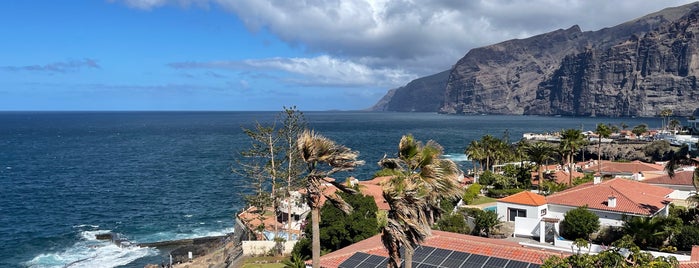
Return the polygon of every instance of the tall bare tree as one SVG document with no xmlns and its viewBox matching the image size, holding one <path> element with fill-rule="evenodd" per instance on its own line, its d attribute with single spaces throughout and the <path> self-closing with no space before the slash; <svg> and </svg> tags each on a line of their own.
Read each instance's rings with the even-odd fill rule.
<svg viewBox="0 0 699 268">
<path fill-rule="evenodd" d="M 300 154 L 297 142 L 298 137 L 308 125 L 302 112 L 298 111 L 296 106 L 285 108 L 280 114 L 279 120 L 282 126 L 279 132 L 279 136 L 283 143 L 284 150 L 283 151 L 285 166 L 281 171 L 286 180 L 286 187 L 285 196 L 288 202 L 287 211 L 287 240 L 291 240 L 291 236 L 292 222 L 291 218 L 292 208 L 291 192 L 297 187 L 300 182 L 304 168 L 302 160 L 300 158 Z"/>
<path fill-rule="evenodd" d="M 299 150 L 307 171 L 305 184 L 308 204 L 311 209 L 312 233 L 312 264 L 314 268 L 320 267 L 320 238 L 319 229 L 321 200 L 322 196 L 342 210 L 347 213 L 352 212 L 352 207 L 348 204 L 338 195 L 334 193 L 325 195 L 323 191 L 323 184 L 330 183 L 339 189 L 347 192 L 354 193 L 353 189 L 349 188 L 342 184 L 329 179 L 329 176 L 338 172 L 351 170 L 365 162 L 357 160 L 358 153 L 348 148 L 318 134 L 312 131 L 306 130 L 298 136 L 297 145 Z"/>
</svg>

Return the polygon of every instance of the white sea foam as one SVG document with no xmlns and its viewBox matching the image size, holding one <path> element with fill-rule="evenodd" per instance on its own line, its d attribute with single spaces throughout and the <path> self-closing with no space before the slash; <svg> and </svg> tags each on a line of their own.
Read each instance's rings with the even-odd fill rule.
<svg viewBox="0 0 699 268">
<path fill-rule="evenodd" d="M 114 244 L 110 241 L 101 241 L 96 239 L 97 234 L 109 232 L 108 230 L 98 230 L 94 231 L 84 231 L 80 233 L 81 240 L 64 250 L 59 252 L 46 253 L 38 255 L 31 260 L 23 264 L 29 267 L 43 268 L 64 267 L 76 268 L 89 267 L 113 267 L 128 264 L 139 258 L 158 254 L 157 250 L 152 248 L 130 247 L 121 247 Z"/>
<path fill-rule="evenodd" d="M 138 241 L 143 242 L 153 242 L 164 241 L 177 240 L 199 238 L 204 237 L 223 236 L 234 232 L 234 227 L 219 229 L 201 228 L 195 228 L 190 231 L 185 233 L 179 232 L 172 232 L 168 231 L 164 232 L 160 232 L 142 237 L 138 237 Z"/>
<path fill-rule="evenodd" d="M 466 154 L 444 154 L 443 157 L 447 159 L 449 159 L 456 162 L 463 162 L 470 161 L 470 160 Z"/>
<path fill-rule="evenodd" d="M 193 215 L 191 214 L 187 214 L 185 215 L 184 216 L 184 217 L 189 218 L 193 217 Z"/>
<path fill-rule="evenodd" d="M 100 228 L 99 227 L 99 225 L 83 224 L 79 224 L 81 225 L 74 225 L 73 228 L 84 228 L 88 227 L 94 229 Z"/>
</svg>

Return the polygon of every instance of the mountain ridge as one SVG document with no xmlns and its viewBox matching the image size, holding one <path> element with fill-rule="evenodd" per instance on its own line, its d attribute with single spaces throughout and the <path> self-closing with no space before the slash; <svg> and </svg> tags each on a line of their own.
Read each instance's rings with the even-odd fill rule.
<svg viewBox="0 0 699 268">
<path fill-rule="evenodd" d="M 676 115 L 690 115 L 699 105 L 696 78 L 699 74 L 699 24 L 696 19 L 699 15 L 699 2 L 686 5 L 664 9 L 615 26 L 593 31 L 582 31 L 578 25 L 521 39 L 512 39 L 468 51 L 450 70 L 411 81 L 405 86 L 393 89 L 371 109 L 377 111 L 406 111 L 437 112 L 451 114 L 515 114 L 605 116 L 655 116 L 663 109 L 673 109 Z"/>
</svg>

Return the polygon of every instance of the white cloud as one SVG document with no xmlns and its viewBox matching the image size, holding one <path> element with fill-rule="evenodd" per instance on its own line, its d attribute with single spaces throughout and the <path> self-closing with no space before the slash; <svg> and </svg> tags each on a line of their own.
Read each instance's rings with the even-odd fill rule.
<svg viewBox="0 0 699 268">
<path fill-rule="evenodd" d="M 235 14 L 252 31 L 264 30 L 270 32 L 286 43 L 298 45 L 314 55 L 329 55 L 314 58 L 302 59 L 262 59 L 245 62 L 246 65 L 282 69 L 301 75 L 309 75 L 321 80 L 326 77 L 328 81 L 345 81 L 346 74 L 362 79 L 378 78 L 383 83 L 401 77 L 432 74 L 449 68 L 470 49 L 515 38 L 522 38 L 559 29 L 565 29 L 577 24 L 585 31 L 595 30 L 616 25 L 664 8 L 689 3 L 689 0 L 654 1 L 620 0 L 472 0 L 466 1 L 444 0 L 425 1 L 409 0 L 173 0 L 121 0 L 129 6 L 142 9 L 149 9 L 165 5 L 190 5 L 219 7 Z M 340 70 L 309 70 L 314 67 L 325 68 L 335 65 L 343 66 Z M 321 71 L 334 72 L 333 74 L 319 75 Z"/>
<path fill-rule="evenodd" d="M 373 68 L 369 66 L 348 60 L 343 60 L 324 55 L 311 58 L 283 58 L 251 59 L 239 61 L 188 62 L 171 63 L 170 66 L 177 69 L 220 69 L 266 71 L 274 71 L 286 74 L 281 79 L 287 83 L 305 86 L 330 86 L 353 87 L 373 87 L 380 86 L 384 87 L 402 84 L 416 78 L 416 76 L 400 69 L 382 68 Z"/>
<path fill-rule="evenodd" d="M 0 70 L 11 71 L 24 71 L 35 72 L 58 73 L 65 73 L 70 72 L 77 71 L 84 68 L 87 69 L 100 69 L 100 66 L 95 59 L 86 58 L 81 60 L 71 60 L 60 62 L 55 62 L 42 65 L 36 64 L 32 65 L 16 66 L 0 66 Z"/>
</svg>

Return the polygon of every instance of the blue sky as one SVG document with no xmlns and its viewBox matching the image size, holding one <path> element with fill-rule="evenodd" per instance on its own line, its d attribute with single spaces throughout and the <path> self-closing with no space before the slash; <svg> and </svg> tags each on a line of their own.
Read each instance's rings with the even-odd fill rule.
<svg viewBox="0 0 699 268">
<path fill-rule="evenodd" d="M 667 7 L 681 5 L 691 1 L 574 1 L 542 0 L 530 1 L 508 0 L 459 1 L 327 0 L 310 1 L 236 0 L 72 0 L 4 1 L 0 16 L 0 110 L 279 110 L 284 106 L 296 105 L 302 110 L 348 110 L 369 108 L 390 89 L 401 86 L 413 79 L 446 70 L 472 48 L 515 38 L 522 38 L 577 24 L 585 31 L 611 26 Z"/>
</svg>

